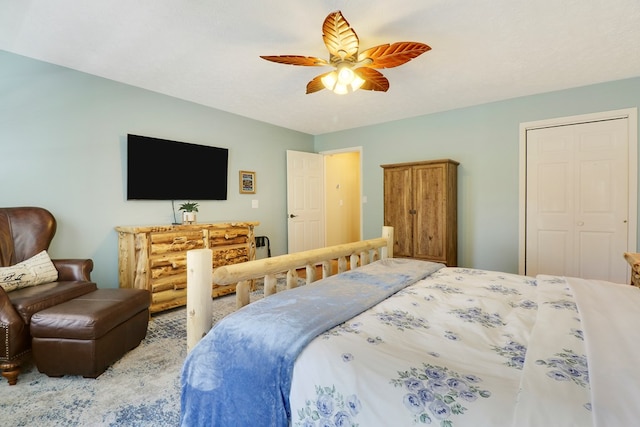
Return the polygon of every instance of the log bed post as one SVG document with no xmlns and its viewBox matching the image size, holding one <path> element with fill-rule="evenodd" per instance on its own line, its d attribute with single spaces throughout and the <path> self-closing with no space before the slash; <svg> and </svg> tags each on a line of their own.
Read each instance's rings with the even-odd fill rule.
<svg viewBox="0 0 640 427">
<path fill-rule="evenodd" d="M 332 272 L 332 267 L 330 259 L 322 262 L 322 278 L 325 278 L 331 276 Z"/>
<path fill-rule="evenodd" d="M 343 257 L 339 257 L 338 262 L 338 274 L 342 273 L 346 271 L 347 271 L 347 260 L 345 256 L 341 256 Z"/>
<path fill-rule="evenodd" d="M 188 289 L 186 306 L 187 310 L 187 352 L 189 352 L 212 327 L 212 311 L 213 307 L 211 295 L 212 289 L 212 257 L 213 251 L 210 249 L 196 249 L 187 251 L 187 285 Z"/>
<path fill-rule="evenodd" d="M 275 274 L 266 274 L 264 280 L 264 295 L 265 297 L 273 294 L 276 293 L 277 278 L 276 278 Z"/>
<path fill-rule="evenodd" d="M 349 269 L 352 270 L 356 269 L 358 267 L 359 263 L 359 257 L 358 255 L 354 253 L 355 254 L 351 254 L 349 258 Z"/>
<path fill-rule="evenodd" d="M 305 267 L 306 277 L 306 284 L 308 284 L 313 283 L 316 279 L 316 270 L 315 265 L 311 264 L 307 264 Z"/>
<path fill-rule="evenodd" d="M 295 268 L 294 268 L 287 270 L 286 281 L 286 287 L 287 289 L 291 289 L 297 287 L 298 282 L 298 274 Z"/>
<path fill-rule="evenodd" d="M 236 308 L 238 309 L 250 303 L 250 298 L 251 280 L 244 280 L 237 283 L 236 288 Z"/>
<path fill-rule="evenodd" d="M 382 232 L 382 237 L 386 239 L 387 243 L 386 247 L 381 248 L 381 258 L 393 258 L 394 236 L 394 231 L 393 227 L 389 226 L 384 226 Z"/>
</svg>

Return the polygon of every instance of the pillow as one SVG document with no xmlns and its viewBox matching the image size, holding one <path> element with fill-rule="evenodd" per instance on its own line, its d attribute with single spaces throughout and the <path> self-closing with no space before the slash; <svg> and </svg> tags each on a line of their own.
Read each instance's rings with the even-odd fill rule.
<svg viewBox="0 0 640 427">
<path fill-rule="evenodd" d="M 12 266 L 6 267 L 0 267 L 0 286 L 7 292 L 22 288 L 56 281 L 58 277 L 58 273 L 46 250 L 26 260 Z"/>
</svg>

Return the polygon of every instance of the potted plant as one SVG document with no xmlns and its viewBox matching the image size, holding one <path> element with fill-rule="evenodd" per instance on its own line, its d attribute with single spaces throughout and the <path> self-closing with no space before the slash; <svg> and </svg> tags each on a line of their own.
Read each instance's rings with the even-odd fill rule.
<svg viewBox="0 0 640 427">
<path fill-rule="evenodd" d="M 182 216 L 182 220 L 183 224 L 191 224 L 195 223 L 196 219 L 196 212 L 198 212 L 198 202 L 187 202 L 180 205 L 179 210 L 183 211 Z"/>
</svg>

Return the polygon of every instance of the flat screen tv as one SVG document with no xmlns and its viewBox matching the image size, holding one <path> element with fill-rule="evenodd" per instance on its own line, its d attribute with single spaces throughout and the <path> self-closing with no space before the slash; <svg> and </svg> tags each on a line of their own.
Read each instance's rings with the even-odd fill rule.
<svg viewBox="0 0 640 427">
<path fill-rule="evenodd" d="M 127 138 L 127 200 L 227 200 L 228 159 L 228 149 L 129 134 Z"/>
</svg>

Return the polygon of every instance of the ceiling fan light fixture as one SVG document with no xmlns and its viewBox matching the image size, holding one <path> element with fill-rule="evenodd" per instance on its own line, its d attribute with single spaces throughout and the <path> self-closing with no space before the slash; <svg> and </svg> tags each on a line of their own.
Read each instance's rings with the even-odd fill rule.
<svg viewBox="0 0 640 427">
<path fill-rule="evenodd" d="M 346 94 L 357 90 L 366 82 L 354 72 L 349 64 L 343 64 L 338 65 L 335 71 L 330 72 L 321 78 L 321 82 L 325 88 L 332 91 L 337 94 Z"/>
<path fill-rule="evenodd" d="M 359 89 L 386 92 L 389 88 L 389 82 L 377 69 L 397 67 L 432 49 L 427 44 L 416 42 L 398 42 L 391 44 L 378 45 L 360 52 L 358 36 L 339 10 L 328 14 L 323 24 L 323 39 L 330 55 L 329 61 L 320 58 L 297 55 L 261 56 L 264 60 L 285 64 L 303 66 L 332 66 L 336 69 L 328 73 L 317 76 L 307 84 L 307 94 L 318 92 L 323 89 L 327 89 L 337 94 L 345 94 Z"/>
</svg>

